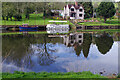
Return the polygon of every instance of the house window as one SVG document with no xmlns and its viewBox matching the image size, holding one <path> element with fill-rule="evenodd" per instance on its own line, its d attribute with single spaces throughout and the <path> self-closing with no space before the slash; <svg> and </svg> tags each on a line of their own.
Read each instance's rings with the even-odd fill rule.
<svg viewBox="0 0 120 80">
<path fill-rule="evenodd" d="M 82 14 L 79 14 L 79 17 L 82 17 Z"/>
<path fill-rule="evenodd" d="M 73 43 L 73 41 L 70 42 Z"/>
<path fill-rule="evenodd" d="M 79 38 L 82 38 L 81 34 L 80 36 L 79 34 Z"/>
<path fill-rule="evenodd" d="M 75 13 L 73 13 L 72 12 L 71 17 L 75 17 Z"/>
<path fill-rule="evenodd" d="M 79 43 L 81 43 L 81 40 L 79 40 Z"/>
<path fill-rule="evenodd" d="M 74 11 L 74 8 L 71 8 L 71 11 Z"/>
<path fill-rule="evenodd" d="M 79 9 L 80 12 L 82 12 L 82 9 Z"/>
</svg>

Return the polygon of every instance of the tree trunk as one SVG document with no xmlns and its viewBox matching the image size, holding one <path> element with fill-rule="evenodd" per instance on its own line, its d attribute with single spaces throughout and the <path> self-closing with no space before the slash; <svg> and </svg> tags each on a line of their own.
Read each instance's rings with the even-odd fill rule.
<svg viewBox="0 0 120 80">
<path fill-rule="evenodd" d="M 12 21 L 12 17 L 10 17 L 11 22 Z"/>
<path fill-rule="evenodd" d="M 8 20 L 8 15 L 6 18 L 7 22 Z"/>
<path fill-rule="evenodd" d="M 6 20 L 4 19 L 6 18 L 2 17 L 3 20 Z"/>
<path fill-rule="evenodd" d="M 104 18 L 104 24 L 106 22 L 106 18 Z"/>
</svg>

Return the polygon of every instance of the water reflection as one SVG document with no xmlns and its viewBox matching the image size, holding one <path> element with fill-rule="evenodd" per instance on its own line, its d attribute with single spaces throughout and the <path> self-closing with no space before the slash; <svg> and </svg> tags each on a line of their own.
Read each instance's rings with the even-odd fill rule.
<svg viewBox="0 0 120 80">
<path fill-rule="evenodd" d="M 38 35 L 9 35 L 3 36 L 2 40 L 3 42 L 2 49 L 3 53 L 3 72 L 12 72 L 16 70 L 23 71 L 33 71 L 37 72 L 44 71 L 51 72 L 49 71 L 55 72 L 59 72 L 57 71 L 64 72 L 74 71 L 76 72 L 83 71 L 87 71 L 89 70 L 93 72 L 94 73 L 98 73 L 103 69 L 107 71 L 107 73 L 105 74 L 117 73 L 117 58 L 116 58 L 118 53 L 117 50 L 118 47 L 117 42 L 114 42 L 112 36 L 107 33 L 96 34 L 84 33 L 69 33 L 71 34 L 59 35 L 50 35 L 46 34 Z M 115 59 L 111 61 L 112 58 Z"/>
</svg>

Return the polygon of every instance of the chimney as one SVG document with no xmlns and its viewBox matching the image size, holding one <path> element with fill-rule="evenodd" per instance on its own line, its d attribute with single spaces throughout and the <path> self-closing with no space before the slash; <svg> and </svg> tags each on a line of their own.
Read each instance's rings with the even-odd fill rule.
<svg viewBox="0 0 120 80">
<path fill-rule="evenodd" d="M 76 0 L 75 1 L 75 6 L 78 7 L 78 4 Z"/>
</svg>

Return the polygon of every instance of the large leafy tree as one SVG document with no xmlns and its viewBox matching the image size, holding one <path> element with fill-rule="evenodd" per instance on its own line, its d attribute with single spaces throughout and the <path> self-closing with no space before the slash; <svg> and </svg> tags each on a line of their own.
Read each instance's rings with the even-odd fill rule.
<svg viewBox="0 0 120 80">
<path fill-rule="evenodd" d="M 102 16 L 104 18 L 104 22 L 106 22 L 107 18 L 109 18 L 113 16 L 114 16 L 115 12 L 116 12 L 114 4 L 111 2 L 101 2 L 96 11 L 97 11 L 97 15 L 100 16 Z"/>
<path fill-rule="evenodd" d="M 87 18 L 91 18 L 93 15 L 93 6 L 91 1 L 89 2 L 78 2 L 79 6 L 80 5 L 82 4 L 84 8 L 85 12 L 85 16 L 83 17 Z"/>
</svg>

